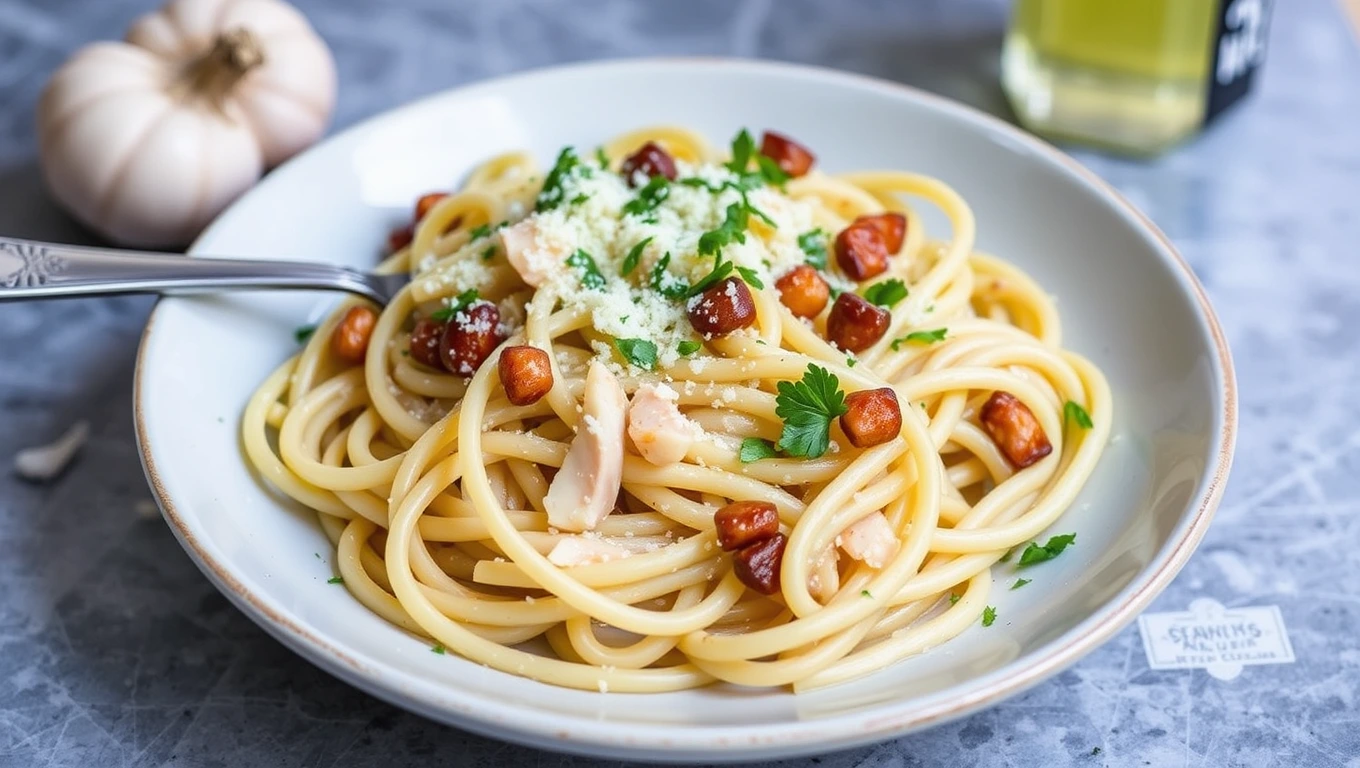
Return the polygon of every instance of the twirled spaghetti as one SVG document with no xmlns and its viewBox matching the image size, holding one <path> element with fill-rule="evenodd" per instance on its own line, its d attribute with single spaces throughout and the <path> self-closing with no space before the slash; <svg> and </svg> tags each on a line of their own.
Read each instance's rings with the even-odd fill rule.
<svg viewBox="0 0 1360 768">
<path fill-rule="evenodd" d="M 806 171 L 812 155 L 775 135 L 756 153 L 745 133 L 726 154 L 683 128 L 660 128 L 625 134 L 583 158 L 566 151 L 546 177 L 524 153 L 497 157 L 476 168 L 459 191 L 424 201 L 411 237 L 380 268 L 411 271 L 414 280 L 370 324 L 350 327 L 358 301 L 341 306 L 298 353 L 268 377 L 246 407 L 242 427 L 246 454 L 263 478 L 319 514 L 346 588 L 377 615 L 472 661 L 549 683 L 588 690 L 642 692 L 689 688 L 717 681 L 812 689 L 861 676 L 942 643 L 980 621 L 992 584 L 991 565 L 1056 522 L 1089 477 L 1109 434 L 1112 405 L 1105 379 L 1091 363 L 1060 347 L 1059 317 L 1048 297 L 1019 269 L 974 250 L 974 216 L 961 198 L 938 180 L 894 170 L 830 175 Z M 687 430 L 674 461 L 643 450 L 639 436 L 598 435 L 586 391 L 588 372 L 602 364 L 639 411 L 643 389 L 669 397 Z M 621 490 L 604 517 L 563 530 L 549 496 L 565 460 L 592 435 L 598 440 L 589 462 L 621 461 Z M 765 584 L 756 584 L 719 545 L 714 512 L 738 501 L 764 502 L 777 512 L 779 557 Z M 857 282 L 853 237 L 838 237 L 830 260 L 818 233 L 841 233 L 887 211 L 901 213 L 902 240 L 882 271 Z M 856 441 L 836 397 L 885 390 L 894 432 Z M 754 306 L 745 327 L 705 331 L 702 311 L 720 276 Z M 544 392 L 511 397 L 506 388 L 528 384 L 506 371 L 508 349 L 545 351 Z M 799 310 L 790 281 L 797 260 L 816 290 L 874 297 Z M 867 312 L 884 323 L 855 355 L 833 342 Z M 936 204 L 952 222 L 948 240 L 928 238 L 911 201 Z M 800 418 L 790 415 L 793 381 L 829 392 Z M 482 353 L 450 336 L 479 332 L 494 339 Z M 882 305 L 838 320 L 831 315 L 857 302 Z M 1017 458 L 1024 439 L 1044 447 Z"/>
</svg>

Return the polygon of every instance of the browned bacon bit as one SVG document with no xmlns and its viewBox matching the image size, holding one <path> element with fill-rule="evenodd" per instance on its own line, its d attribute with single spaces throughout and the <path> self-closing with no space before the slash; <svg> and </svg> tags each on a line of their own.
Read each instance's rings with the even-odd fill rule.
<svg viewBox="0 0 1360 768">
<path fill-rule="evenodd" d="M 827 320 L 827 339 L 841 350 L 857 353 L 871 346 L 884 336 L 890 324 L 891 316 L 888 311 L 876 306 L 855 294 L 847 292 L 841 294 L 833 305 Z"/>
<path fill-rule="evenodd" d="M 667 152 L 654 142 L 647 142 L 622 162 L 619 173 L 630 186 L 636 186 L 634 178 L 639 171 L 648 179 L 658 175 L 673 181 L 677 175 L 677 171 L 673 158 Z"/>
<path fill-rule="evenodd" d="M 895 254 L 902 248 L 907 224 L 906 219 L 901 213 L 889 213 L 860 216 L 852 223 L 870 225 L 876 229 L 882 237 L 889 254 Z"/>
<path fill-rule="evenodd" d="M 900 433 L 902 426 L 902 413 L 894 390 L 890 386 L 878 389 L 856 392 L 847 396 L 845 402 L 847 412 L 840 417 L 840 426 L 853 446 L 860 448 L 867 448 L 888 442 Z"/>
<path fill-rule="evenodd" d="M 774 160 L 780 169 L 792 177 L 799 177 L 808 173 L 815 161 L 813 153 L 801 144 L 779 133 L 767 131 L 762 135 L 761 154 Z"/>
<path fill-rule="evenodd" d="M 424 194 L 418 199 L 415 208 L 414 221 L 419 222 L 427 215 L 432 208 L 449 195 L 446 193 L 438 192 Z"/>
<path fill-rule="evenodd" d="M 995 391 L 982 407 L 980 414 L 982 425 L 1010 462 L 1020 468 L 1027 467 L 1052 453 L 1052 446 L 1037 419 L 1026 405 L 1008 392 Z"/>
<path fill-rule="evenodd" d="M 816 269 L 809 265 L 799 265 L 776 281 L 776 287 L 780 295 L 781 302 L 797 317 L 808 318 L 816 317 L 827 305 L 829 298 L 829 288 L 826 282 L 818 273 Z"/>
<path fill-rule="evenodd" d="M 408 246 L 412 242 L 414 235 L 414 228 L 409 225 L 392 230 L 389 234 L 387 244 L 390 253 L 395 253 Z"/>
<path fill-rule="evenodd" d="M 687 313 L 693 327 L 707 338 L 725 335 L 753 324 L 757 316 L 753 298 L 745 283 L 737 277 L 729 277 L 709 288 L 701 294 L 690 299 L 687 308 Z"/>
<path fill-rule="evenodd" d="M 364 306 L 354 306 L 349 309 L 337 325 L 332 335 L 332 350 L 336 356 L 350 363 L 363 362 L 377 317 L 373 310 Z"/>
<path fill-rule="evenodd" d="M 875 225 L 868 223 L 854 223 L 839 233 L 835 241 L 835 251 L 837 263 L 846 275 L 855 281 L 864 281 L 887 271 L 889 251 L 883 236 Z"/>
<path fill-rule="evenodd" d="M 440 345 L 440 356 L 446 370 L 462 376 L 472 376 L 502 340 L 499 329 L 500 318 L 498 308 L 493 304 L 482 301 L 458 312 L 446 326 Z"/>
<path fill-rule="evenodd" d="M 780 590 L 780 571 L 783 555 L 787 542 L 787 537 L 781 533 L 776 533 L 772 537 L 746 546 L 733 554 L 734 570 L 740 581 L 754 591 L 771 596 Z"/>
<path fill-rule="evenodd" d="M 549 356 L 544 350 L 529 345 L 510 346 L 503 350 L 498 361 L 498 375 L 508 400 L 514 405 L 523 406 L 535 403 L 550 391 L 553 385 L 553 378 Z"/>
<path fill-rule="evenodd" d="M 718 542 L 721 548 L 726 551 L 732 551 L 769 538 L 779 532 L 779 519 L 776 508 L 772 503 L 761 501 L 736 501 L 721 508 L 715 513 L 714 518 Z"/>
<path fill-rule="evenodd" d="M 418 321 L 411 332 L 409 343 L 409 352 L 411 357 L 419 363 L 433 368 L 442 370 L 444 366 L 440 355 L 440 347 L 441 339 L 445 329 L 445 324 L 437 322 L 431 319 L 426 318 Z"/>
</svg>

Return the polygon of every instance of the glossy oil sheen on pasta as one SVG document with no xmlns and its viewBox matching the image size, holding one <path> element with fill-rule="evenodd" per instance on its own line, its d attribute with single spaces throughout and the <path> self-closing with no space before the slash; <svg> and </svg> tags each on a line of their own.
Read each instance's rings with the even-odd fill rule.
<svg viewBox="0 0 1360 768">
<path fill-rule="evenodd" d="M 685 302 L 657 295 L 648 278 L 697 281 L 715 265 L 694 246 L 741 194 L 724 164 L 729 154 L 683 128 L 634 131 L 580 156 L 565 191 L 573 199 L 535 214 L 546 173 L 524 153 L 492 158 L 418 222 L 412 242 L 384 261 L 381 270 L 411 270 L 415 279 L 380 313 L 361 364 L 336 359 L 329 338 L 347 303 L 259 387 L 242 417 L 245 453 L 263 478 L 312 510 L 336 548 L 345 588 L 376 614 L 447 651 L 512 674 L 579 689 L 622 692 L 669 691 L 720 682 L 804 690 L 851 680 L 940 645 L 979 622 L 993 585 L 990 566 L 1058 521 L 1092 472 L 1110 432 L 1112 403 L 1104 376 L 1088 361 L 1061 348 L 1058 314 L 1045 293 L 1016 267 L 974 250 L 975 218 L 966 203 L 941 181 L 892 169 L 806 176 L 749 190 L 750 204 L 768 214 L 721 254 L 750 271 L 757 318 L 749 329 L 705 340 L 684 319 Z M 544 498 L 581 424 L 586 371 L 592 360 L 606 363 L 630 396 L 643 384 L 668 384 L 686 418 L 703 430 L 681 461 L 658 467 L 625 445 L 618 508 L 590 532 L 574 533 L 549 527 Z M 834 236 L 858 215 L 898 210 L 907 217 L 906 243 L 874 283 L 897 278 L 908 288 L 880 342 L 852 357 L 825 341 L 826 315 L 802 321 L 782 305 L 773 280 L 805 257 L 797 237 L 817 228 Z M 812 363 L 827 369 L 846 393 L 892 386 L 903 413 L 901 432 L 885 443 L 858 450 L 833 425 L 830 450 L 815 459 L 783 455 L 742 463 L 742 439 L 780 440 L 777 382 L 800 380 Z M 419 365 L 407 350 L 412 325 L 472 289 L 499 306 L 506 346 L 528 344 L 550 353 L 555 378 L 549 394 L 528 407 L 509 404 L 497 376 L 497 351 L 469 377 Z M 735 499 L 772 502 L 788 538 L 775 595 L 746 588 L 715 540 L 714 511 Z M 498 224 L 552 216 L 569 248 L 589 251 L 607 284 L 590 289 L 559 279 L 532 289 L 507 259 Z M 1027 404 L 1053 446 L 1051 455 L 1016 470 L 979 422 L 981 404 L 1000 390 Z M 670 197 L 641 214 L 620 210 L 639 190 L 616 182 L 620 161 L 649 140 L 664 146 L 694 185 L 670 184 Z M 881 512 L 896 538 L 893 554 L 877 566 L 845 555 L 841 536 L 854 522 Z M 622 555 L 558 566 L 546 556 L 565 539 L 588 539 Z M 618 354 L 614 338 L 647 339 L 657 350 L 655 368 Z M 913 206 L 940 207 L 953 231 L 927 234 Z M 824 271 L 833 289 L 864 289 L 838 273 L 834 257 Z M 648 237 L 635 271 L 621 277 L 626 250 Z M 1064 422 L 1067 403 L 1085 407 L 1089 427 Z"/>
</svg>

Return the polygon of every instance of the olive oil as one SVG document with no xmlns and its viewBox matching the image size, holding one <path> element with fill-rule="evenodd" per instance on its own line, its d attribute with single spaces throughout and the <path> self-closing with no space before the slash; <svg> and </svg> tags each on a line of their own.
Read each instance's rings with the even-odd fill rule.
<svg viewBox="0 0 1360 768">
<path fill-rule="evenodd" d="M 1038 133 L 1143 154 L 1157 153 L 1196 132 L 1209 118 L 1247 92 L 1253 71 L 1263 60 L 1269 0 L 1017 0 L 1003 55 L 1003 85 L 1021 122 Z"/>
</svg>

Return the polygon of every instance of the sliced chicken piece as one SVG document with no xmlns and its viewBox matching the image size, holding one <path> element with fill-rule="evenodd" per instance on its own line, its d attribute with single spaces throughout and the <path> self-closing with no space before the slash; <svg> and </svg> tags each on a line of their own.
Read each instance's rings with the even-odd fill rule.
<svg viewBox="0 0 1360 768">
<path fill-rule="evenodd" d="M 628 413 L 628 433 L 641 454 L 650 463 L 663 466 L 681 461 L 697 438 L 701 436 L 702 429 L 682 413 L 677 406 L 679 395 L 675 390 L 664 384 L 642 384 L 634 394 Z"/>
<path fill-rule="evenodd" d="M 570 244 L 544 235 L 539 228 L 536 218 L 532 216 L 500 231 L 503 246 L 510 264 L 527 284 L 536 288 L 540 286 L 561 268 L 572 249 Z"/>
<path fill-rule="evenodd" d="M 889 562 L 896 553 L 899 545 L 897 536 L 882 512 L 874 512 L 848 527 L 838 538 L 838 543 L 849 556 L 874 568 L 881 568 Z"/>
<path fill-rule="evenodd" d="M 548 561 L 560 567 L 570 567 L 608 562 L 630 556 L 630 551 L 600 539 L 578 536 L 569 536 L 561 538 L 547 556 Z"/>
<path fill-rule="evenodd" d="M 582 420 L 559 471 L 554 478 L 544 499 L 550 525 L 562 530 L 578 532 L 594 529 L 612 510 L 621 487 L 625 422 L 627 398 L 617 378 L 601 363 L 592 360 L 586 379 Z"/>
<path fill-rule="evenodd" d="M 838 557 L 833 546 L 828 546 L 813 567 L 809 579 L 808 586 L 810 595 L 820 603 L 824 604 L 840 589 L 839 574 L 837 567 Z"/>
</svg>

